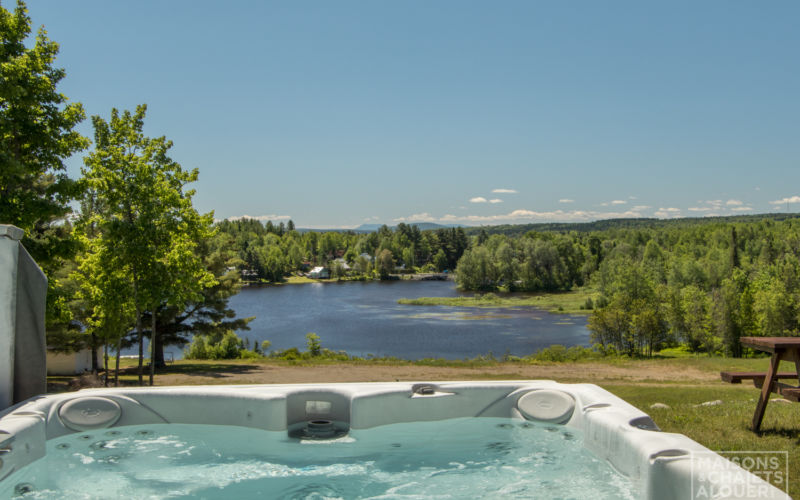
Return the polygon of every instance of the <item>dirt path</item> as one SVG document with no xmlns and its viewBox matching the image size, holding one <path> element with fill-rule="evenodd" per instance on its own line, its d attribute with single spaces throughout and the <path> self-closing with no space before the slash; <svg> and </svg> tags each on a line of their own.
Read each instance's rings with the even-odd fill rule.
<svg viewBox="0 0 800 500">
<path fill-rule="evenodd" d="M 552 379 L 562 382 L 571 382 L 666 383 L 705 383 L 719 380 L 718 375 L 693 368 L 681 368 L 652 365 L 630 367 L 596 363 L 537 365 L 498 365 L 490 367 L 440 367 L 399 365 L 398 366 L 343 364 L 303 366 L 256 364 L 239 364 L 207 371 L 195 370 L 189 373 L 165 373 L 157 376 L 157 385 L 256 384 L 346 382 L 469 380 Z"/>
</svg>

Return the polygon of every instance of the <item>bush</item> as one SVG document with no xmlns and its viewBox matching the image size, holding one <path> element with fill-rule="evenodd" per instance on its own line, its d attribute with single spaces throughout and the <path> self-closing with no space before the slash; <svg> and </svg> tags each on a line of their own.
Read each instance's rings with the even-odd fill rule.
<svg viewBox="0 0 800 500">
<path fill-rule="evenodd" d="M 239 354 L 239 359 L 247 359 L 252 360 L 263 359 L 264 357 L 263 355 L 253 350 L 242 350 Z"/>
<path fill-rule="evenodd" d="M 605 356 L 605 353 L 599 351 L 596 346 L 589 348 L 581 346 L 575 346 L 568 348 L 562 345 L 555 344 L 539 350 L 535 353 L 526 359 L 534 361 L 548 361 L 555 362 L 576 361 L 584 359 L 596 359 Z"/>
<path fill-rule="evenodd" d="M 322 348 L 321 347 L 320 337 L 314 333 L 309 333 L 306 335 L 307 349 L 311 356 L 316 357 L 320 356 Z"/>
<path fill-rule="evenodd" d="M 208 352 L 206 346 L 206 336 L 196 335 L 190 345 L 189 349 L 184 351 L 184 359 L 195 359 L 199 360 L 204 359 L 208 359 Z"/>
<path fill-rule="evenodd" d="M 264 358 L 258 349 L 249 350 L 245 346 L 250 344 L 239 337 L 232 331 L 227 331 L 220 339 L 215 341 L 214 337 L 202 335 L 196 335 L 193 340 L 188 349 L 184 351 L 184 359 L 205 360 L 236 359 L 255 359 Z M 268 340 L 262 346 L 265 344 L 269 346 Z"/>
</svg>

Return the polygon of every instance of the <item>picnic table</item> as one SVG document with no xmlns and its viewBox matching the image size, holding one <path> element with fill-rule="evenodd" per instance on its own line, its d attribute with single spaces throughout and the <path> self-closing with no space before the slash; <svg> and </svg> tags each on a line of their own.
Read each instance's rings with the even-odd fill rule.
<svg viewBox="0 0 800 500">
<path fill-rule="evenodd" d="M 751 426 L 753 431 L 758 431 L 760 427 L 770 395 L 774 392 L 791 401 L 800 402 L 800 387 L 789 385 L 779 381 L 783 379 L 796 379 L 800 384 L 800 337 L 742 337 L 740 341 L 742 346 L 771 353 L 770 364 L 766 372 L 721 372 L 721 377 L 723 381 L 731 383 L 739 383 L 743 380 L 753 380 L 754 386 L 762 389 L 756 407 Z M 777 372 L 781 361 L 795 361 L 795 372 Z"/>
</svg>

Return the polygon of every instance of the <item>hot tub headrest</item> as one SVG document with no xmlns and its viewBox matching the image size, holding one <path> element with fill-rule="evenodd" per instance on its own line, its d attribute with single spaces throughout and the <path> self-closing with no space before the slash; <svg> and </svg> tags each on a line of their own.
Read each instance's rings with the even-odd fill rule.
<svg viewBox="0 0 800 500">
<path fill-rule="evenodd" d="M 517 408 L 526 419 L 554 423 L 564 423 L 571 417 L 575 406 L 575 399 L 568 393 L 563 391 L 546 389 L 542 389 L 529 392 L 519 398 L 517 402 Z"/>
<path fill-rule="evenodd" d="M 59 417 L 65 426 L 76 431 L 81 431 L 109 427 L 118 421 L 121 415 L 122 411 L 118 403 L 111 399 L 103 397 L 80 397 L 69 401 L 61 406 L 58 413 Z"/>
</svg>

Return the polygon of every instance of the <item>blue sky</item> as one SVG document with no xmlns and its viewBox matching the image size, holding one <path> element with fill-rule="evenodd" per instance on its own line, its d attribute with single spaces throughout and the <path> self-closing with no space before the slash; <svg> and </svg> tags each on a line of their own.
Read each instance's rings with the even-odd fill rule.
<svg viewBox="0 0 800 500">
<path fill-rule="evenodd" d="M 73 100 L 83 103 L 89 115 L 109 116 L 111 108 L 130 109 L 147 102 L 146 133 L 174 140 L 173 157 L 185 167 L 201 170 L 194 206 L 219 218 L 247 215 L 275 220 L 293 219 L 299 227 L 354 227 L 360 224 L 426 221 L 475 225 L 553 221 L 583 221 L 614 217 L 676 217 L 800 210 L 800 39 L 798 2 L 670 1 L 567 1 L 260 2 L 53 0 L 28 1 L 32 21 L 62 46 L 57 63 L 68 72 L 59 89 Z M 82 158 L 70 161 L 70 172 L 77 177 Z M 80 128 L 88 137 L 93 133 L 88 119 Z"/>
</svg>

